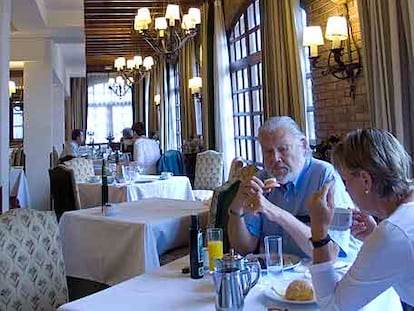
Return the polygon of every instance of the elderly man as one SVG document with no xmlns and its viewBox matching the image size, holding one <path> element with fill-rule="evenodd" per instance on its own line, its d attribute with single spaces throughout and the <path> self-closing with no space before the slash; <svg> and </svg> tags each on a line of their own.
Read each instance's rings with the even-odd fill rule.
<svg viewBox="0 0 414 311">
<path fill-rule="evenodd" d="M 84 133 L 82 130 L 78 129 L 74 129 L 71 136 L 72 140 L 70 142 L 66 142 L 65 145 L 64 149 L 62 153 L 61 157 L 70 156 L 76 157 L 80 156 L 79 153 L 79 147 L 83 144 L 84 140 Z"/>
<path fill-rule="evenodd" d="M 267 235 L 278 235 L 282 236 L 284 252 L 301 256 L 312 255 L 312 245 L 309 240 L 311 236 L 310 228 L 305 223 L 309 222 L 308 212 L 306 203 L 311 194 L 321 188 L 327 180 L 335 179 L 335 206 L 344 208 L 353 207 L 353 203 L 346 191 L 343 183 L 331 164 L 312 158 L 309 146 L 306 138 L 297 125 L 290 117 L 275 117 L 266 121 L 259 131 L 259 140 L 263 152 L 265 169 L 252 179 L 242 183 L 229 209 L 228 235 L 231 244 L 238 252 L 244 254 L 256 251 L 259 247 L 263 252 L 263 238 Z M 350 237 L 350 231 L 330 231 L 330 236 L 340 247 L 342 255 L 348 255 L 353 246 L 356 251 L 358 247 L 358 242 Z M 269 177 L 275 177 L 281 186 L 265 191 L 263 180 Z"/>
</svg>

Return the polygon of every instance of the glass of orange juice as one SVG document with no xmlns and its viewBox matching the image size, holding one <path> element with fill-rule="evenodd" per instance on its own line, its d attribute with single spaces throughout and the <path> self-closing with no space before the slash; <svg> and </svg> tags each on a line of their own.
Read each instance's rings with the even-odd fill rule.
<svg viewBox="0 0 414 311">
<path fill-rule="evenodd" d="M 213 272 L 215 265 L 215 259 L 217 258 L 221 259 L 223 256 L 223 232 L 221 228 L 208 228 L 207 231 L 207 244 L 209 256 L 209 270 Z"/>
</svg>

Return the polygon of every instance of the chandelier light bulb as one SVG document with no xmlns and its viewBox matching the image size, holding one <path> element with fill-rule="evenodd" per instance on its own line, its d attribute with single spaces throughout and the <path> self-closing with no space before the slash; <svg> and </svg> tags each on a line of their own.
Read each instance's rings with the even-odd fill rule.
<svg viewBox="0 0 414 311">
<path fill-rule="evenodd" d="M 199 8 L 189 8 L 188 13 L 193 24 L 196 25 L 201 23 L 201 13 Z"/>
<path fill-rule="evenodd" d="M 112 87 L 115 85 L 115 79 L 113 78 L 109 78 L 108 80 L 108 84 L 111 88 Z"/>
<path fill-rule="evenodd" d="M 124 78 L 123 80 L 122 76 L 117 76 L 115 80 L 117 85 L 123 86 L 125 83 Z"/>
<path fill-rule="evenodd" d="M 166 18 L 164 17 L 159 17 L 155 18 L 155 29 L 157 30 L 160 37 L 164 37 L 165 33 L 165 31 L 167 28 L 168 27 Z"/>
<path fill-rule="evenodd" d="M 136 55 L 138 56 L 134 56 L 134 60 L 133 58 L 136 68 L 140 68 L 138 67 L 141 66 L 143 61 L 142 60 L 142 56 Z"/>
<path fill-rule="evenodd" d="M 159 105 L 161 100 L 161 98 L 160 94 L 156 94 L 154 97 L 154 101 L 155 105 Z"/>
<path fill-rule="evenodd" d="M 15 93 L 16 93 L 16 85 L 14 81 L 9 81 L 9 97 L 13 96 L 11 95 Z"/>
<path fill-rule="evenodd" d="M 135 15 L 134 25 L 134 29 L 140 31 L 146 29 L 148 29 L 148 26 L 151 22 L 151 17 L 150 12 L 148 8 L 141 8 L 139 9 L 138 9 L 136 17 Z"/>
<path fill-rule="evenodd" d="M 170 26 L 174 26 L 175 24 L 175 20 L 180 20 L 180 9 L 179 5 L 169 4 L 168 3 L 166 11 L 165 18 L 169 20 L 169 24 Z"/>
<path fill-rule="evenodd" d="M 184 14 L 186 15 L 183 15 L 182 23 L 181 24 L 181 28 L 187 31 L 195 27 L 191 27 L 193 26 L 192 23 L 190 16 L 188 14 Z"/>
<path fill-rule="evenodd" d="M 146 70 L 150 70 L 153 65 L 154 65 L 154 61 L 152 57 L 150 56 L 148 56 L 144 58 L 143 62 L 143 66 L 144 66 Z"/>
<path fill-rule="evenodd" d="M 131 70 L 135 68 L 135 63 L 134 59 L 131 59 L 127 60 L 127 67 L 130 71 Z"/>
<path fill-rule="evenodd" d="M 114 66 L 118 71 L 122 70 L 125 66 L 126 65 L 126 61 L 125 57 L 118 57 L 114 62 Z"/>
</svg>

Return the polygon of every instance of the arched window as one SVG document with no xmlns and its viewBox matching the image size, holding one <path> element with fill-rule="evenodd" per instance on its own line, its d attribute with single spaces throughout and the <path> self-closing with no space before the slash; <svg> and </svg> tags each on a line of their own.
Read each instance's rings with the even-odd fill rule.
<svg viewBox="0 0 414 311">
<path fill-rule="evenodd" d="M 259 0 L 254 0 L 240 17 L 232 29 L 229 40 L 230 58 L 230 67 L 232 84 L 233 106 L 233 115 L 235 139 L 234 137 L 236 155 L 242 157 L 250 163 L 258 164 L 262 164 L 262 155 L 260 146 L 256 138 L 258 134 L 258 130 L 263 122 L 262 79 L 261 32 L 260 34 L 261 22 Z"/>
</svg>

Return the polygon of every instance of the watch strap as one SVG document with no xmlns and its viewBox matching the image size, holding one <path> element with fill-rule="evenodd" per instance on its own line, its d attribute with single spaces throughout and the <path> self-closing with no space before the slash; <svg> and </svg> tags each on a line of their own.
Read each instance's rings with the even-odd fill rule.
<svg viewBox="0 0 414 311">
<path fill-rule="evenodd" d="M 321 240 L 315 241 L 311 238 L 309 239 L 312 244 L 314 248 L 319 248 L 325 246 L 327 244 L 332 240 L 329 234 L 327 234 L 327 236 L 325 238 Z"/>
</svg>

